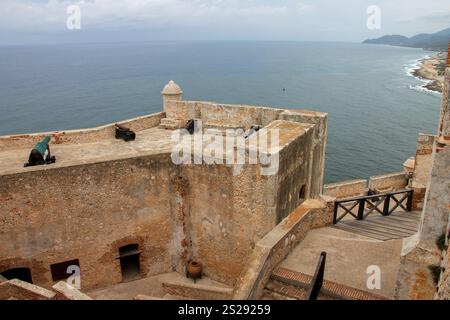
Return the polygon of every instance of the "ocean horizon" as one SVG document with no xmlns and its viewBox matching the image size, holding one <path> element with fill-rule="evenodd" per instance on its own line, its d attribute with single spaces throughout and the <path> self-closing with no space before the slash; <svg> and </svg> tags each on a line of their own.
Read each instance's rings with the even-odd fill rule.
<svg viewBox="0 0 450 320">
<path fill-rule="evenodd" d="M 93 127 L 151 113 L 162 111 L 161 89 L 171 79 L 182 85 L 185 99 L 322 111 L 329 113 L 327 152 L 325 179 L 327 183 L 351 179 L 367 178 L 372 175 L 401 171 L 403 162 L 415 153 L 417 134 L 422 133 L 435 133 L 439 115 L 440 95 L 423 89 L 424 82 L 412 76 L 411 70 L 417 66 L 419 60 L 433 53 L 420 49 L 335 42 L 245 41 L 172 41 L 158 42 L 101 43 L 29 46 L 0 46 L 0 135 L 6 135 Z"/>
</svg>

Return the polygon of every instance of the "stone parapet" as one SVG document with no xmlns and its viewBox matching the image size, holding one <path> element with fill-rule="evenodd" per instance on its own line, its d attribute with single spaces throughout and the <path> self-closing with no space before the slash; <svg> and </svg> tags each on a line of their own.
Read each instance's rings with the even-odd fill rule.
<svg viewBox="0 0 450 320">
<path fill-rule="evenodd" d="M 334 197 L 338 199 L 354 197 L 367 195 L 368 188 L 367 185 L 368 181 L 364 179 L 358 180 L 351 180 L 340 182 L 329 184 L 324 185 L 324 195 Z"/>
<path fill-rule="evenodd" d="M 380 193 L 388 192 L 405 189 L 408 185 L 408 180 L 407 175 L 403 172 L 399 172 L 397 173 L 392 173 L 383 175 L 375 176 L 370 177 L 368 181 L 368 188 L 376 191 Z"/>
<path fill-rule="evenodd" d="M 114 136 L 115 128 L 115 124 L 111 123 L 103 126 L 88 129 L 68 130 L 49 132 L 4 136 L 0 136 L 0 150 L 10 150 L 26 148 L 31 149 L 36 143 L 40 141 L 46 136 L 51 136 L 52 138 L 50 143 L 55 145 L 89 143 L 98 142 L 102 140 L 107 140 Z M 118 122 L 118 123 L 136 132 L 152 128 L 157 127 L 165 116 L 165 112 L 161 112 Z"/>
</svg>

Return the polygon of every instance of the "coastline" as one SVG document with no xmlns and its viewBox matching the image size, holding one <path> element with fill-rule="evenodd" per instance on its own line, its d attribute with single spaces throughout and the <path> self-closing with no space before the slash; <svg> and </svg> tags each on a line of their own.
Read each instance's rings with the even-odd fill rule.
<svg viewBox="0 0 450 320">
<path fill-rule="evenodd" d="M 411 71 L 411 75 L 427 83 L 421 86 L 423 89 L 434 92 L 442 93 L 444 84 L 444 72 L 446 64 L 447 53 L 441 52 L 430 57 L 422 58 L 418 63 L 417 67 Z"/>
</svg>

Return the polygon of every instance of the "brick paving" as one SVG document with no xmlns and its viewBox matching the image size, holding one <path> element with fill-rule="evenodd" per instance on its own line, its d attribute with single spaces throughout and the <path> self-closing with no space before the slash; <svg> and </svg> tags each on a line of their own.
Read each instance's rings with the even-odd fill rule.
<svg viewBox="0 0 450 320">
<path fill-rule="evenodd" d="M 275 282 L 271 283 L 275 292 L 301 300 L 307 299 L 305 289 L 309 288 L 310 284 L 312 281 L 313 277 L 303 273 L 280 267 L 279 266 L 272 274 L 271 278 L 276 281 L 286 284 L 285 288 L 280 288 L 282 285 Z M 353 288 L 330 281 L 324 280 L 321 294 L 347 300 L 390 300 L 389 298 L 379 295 Z M 300 289 L 293 288 L 290 286 L 298 287 Z"/>
</svg>

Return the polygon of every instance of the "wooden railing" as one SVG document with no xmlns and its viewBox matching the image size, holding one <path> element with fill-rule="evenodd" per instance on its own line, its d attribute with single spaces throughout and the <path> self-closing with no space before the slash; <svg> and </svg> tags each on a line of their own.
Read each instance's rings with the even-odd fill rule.
<svg viewBox="0 0 450 320">
<path fill-rule="evenodd" d="M 383 216 L 390 216 L 393 212 L 401 210 L 408 212 L 412 210 L 413 190 L 408 190 L 365 196 L 335 201 L 334 216 L 333 223 L 337 223 L 346 217 L 350 216 L 358 220 L 363 220 L 372 214 L 379 214 Z"/>
</svg>

